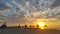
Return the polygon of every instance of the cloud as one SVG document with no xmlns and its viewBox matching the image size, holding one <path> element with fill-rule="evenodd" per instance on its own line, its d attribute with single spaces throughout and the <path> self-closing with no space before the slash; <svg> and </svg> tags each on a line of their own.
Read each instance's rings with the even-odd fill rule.
<svg viewBox="0 0 60 34">
<path fill-rule="evenodd" d="M 12 3 L 16 4 L 17 3 L 13 0 Z"/>
<path fill-rule="evenodd" d="M 10 7 L 5 4 L 0 4 L 0 9 L 10 9 Z"/>
<path fill-rule="evenodd" d="M 12 5 L 8 3 L 5 4 L 10 7 L 11 9 L 12 7 Z"/>
<path fill-rule="evenodd" d="M 17 23 L 18 22 L 22 22 L 20 23 L 25 22 L 31 22 L 37 19 L 43 18 L 47 18 L 48 17 L 49 19 L 49 16 L 52 16 L 51 12 L 52 13 L 57 12 L 49 9 L 51 8 L 47 9 L 45 9 L 39 10 L 42 8 L 46 8 L 50 6 L 51 6 L 51 5 L 53 2 L 53 0 L 51 4 L 51 1 L 46 0 L 48 1 L 42 0 L 44 1 L 36 0 L 32 0 L 28 1 L 30 0 L 27 1 L 23 0 L 25 1 L 19 0 L 21 1 L 13 0 L 11 2 L 15 5 L 12 5 L 12 4 L 8 2 L 4 3 L 0 3 L 0 9 L 8 9 L 12 7 L 14 8 L 16 8 L 14 7 L 19 8 L 19 14 L 17 10 L 17 12 L 14 12 L 18 9 L 11 10 L 8 12 L 9 11 L 3 12 L 3 13 L 7 15 L 8 13 L 8 16 L 7 21 Z M 16 7 L 17 6 L 19 7 Z M 34 11 L 34 9 L 35 9 L 35 10 Z M 21 12 L 20 13 L 20 11 L 21 11 Z M 47 15 L 48 14 L 50 15 Z M 7 17 L 7 16 L 6 15 L 6 17 Z M 59 17 L 59 16 L 58 15 L 58 17 Z"/>
<path fill-rule="evenodd" d="M 55 7 L 60 6 L 60 0 L 55 0 L 55 1 L 51 6 L 51 7 Z"/>
</svg>

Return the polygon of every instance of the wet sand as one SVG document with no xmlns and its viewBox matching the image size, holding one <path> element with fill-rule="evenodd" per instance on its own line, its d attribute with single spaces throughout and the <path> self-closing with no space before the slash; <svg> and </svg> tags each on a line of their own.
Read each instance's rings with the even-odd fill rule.
<svg viewBox="0 0 60 34">
<path fill-rule="evenodd" d="M 14 28 L 9 28 L 5 29 L 0 29 L 0 34 L 60 34 L 60 31 L 58 30 L 46 30 L 34 29 L 27 29 L 26 27 L 26 29 Z"/>
</svg>

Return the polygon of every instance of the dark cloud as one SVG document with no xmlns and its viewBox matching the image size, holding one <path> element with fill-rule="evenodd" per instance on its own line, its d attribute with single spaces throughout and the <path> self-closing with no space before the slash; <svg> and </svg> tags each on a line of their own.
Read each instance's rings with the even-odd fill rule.
<svg viewBox="0 0 60 34">
<path fill-rule="evenodd" d="M 55 0 L 55 2 L 50 6 L 53 7 L 60 6 L 60 0 Z"/>
<path fill-rule="evenodd" d="M 9 9 L 10 7 L 5 4 L 1 4 L 0 2 L 0 10 L 3 9 Z"/>
</svg>

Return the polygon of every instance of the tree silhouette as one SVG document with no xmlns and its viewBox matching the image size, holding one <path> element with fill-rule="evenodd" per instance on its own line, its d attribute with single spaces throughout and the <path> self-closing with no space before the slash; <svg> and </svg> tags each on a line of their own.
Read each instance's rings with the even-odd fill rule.
<svg viewBox="0 0 60 34">
<path fill-rule="evenodd" d="M 27 28 L 27 27 L 26 23 L 24 27 Z"/>
<path fill-rule="evenodd" d="M 31 28 L 33 26 L 30 25 L 29 27 Z"/>
<path fill-rule="evenodd" d="M 32 27 L 34 28 L 34 24 Z"/>
<path fill-rule="evenodd" d="M 47 25 L 44 26 L 47 27 Z"/>
<path fill-rule="evenodd" d="M 39 26 L 37 23 L 36 27 L 38 28 Z"/>
<path fill-rule="evenodd" d="M 21 28 L 20 24 L 19 26 L 18 24 L 18 28 Z"/>
</svg>

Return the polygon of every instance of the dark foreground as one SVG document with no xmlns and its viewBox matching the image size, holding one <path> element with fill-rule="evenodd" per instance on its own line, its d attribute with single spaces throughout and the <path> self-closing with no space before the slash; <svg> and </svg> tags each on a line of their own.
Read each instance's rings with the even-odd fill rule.
<svg viewBox="0 0 60 34">
<path fill-rule="evenodd" d="M 5 29 L 0 29 L 0 34 L 60 34 L 60 31 L 58 30 L 43 30 L 31 28 L 26 28 L 22 29 L 18 28 L 7 28 Z"/>
</svg>

